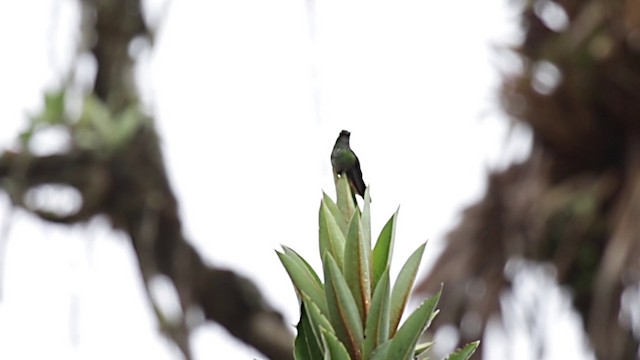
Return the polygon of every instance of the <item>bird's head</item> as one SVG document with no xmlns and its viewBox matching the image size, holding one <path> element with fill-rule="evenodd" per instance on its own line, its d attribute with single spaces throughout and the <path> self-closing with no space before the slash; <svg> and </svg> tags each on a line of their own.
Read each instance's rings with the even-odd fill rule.
<svg viewBox="0 0 640 360">
<path fill-rule="evenodd" d="M 350 132 L 346 130 L 342 130 L 339 135 L 336 141 L 336 146 L 340 145 L 342 147 L 349 147 L 349 144 Z"/>
</svg>

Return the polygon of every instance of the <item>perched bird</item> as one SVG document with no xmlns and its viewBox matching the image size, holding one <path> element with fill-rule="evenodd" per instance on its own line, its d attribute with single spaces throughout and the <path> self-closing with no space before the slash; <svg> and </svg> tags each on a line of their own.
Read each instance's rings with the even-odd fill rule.
<svg viewBox="0 0 640 360">
<path fill-rule="evenodd" d="M 350 132 L 343 129 L 337 139 L 331 154 L 331 159 L 334 175 L 341 175 L 346 174 L 354 195 L 357 194 L 364 198 L 366 186 L 364 182 L 360 165 L 359 160 L 355 153 L 351 149 L 349 144 Z"/>
</svg>

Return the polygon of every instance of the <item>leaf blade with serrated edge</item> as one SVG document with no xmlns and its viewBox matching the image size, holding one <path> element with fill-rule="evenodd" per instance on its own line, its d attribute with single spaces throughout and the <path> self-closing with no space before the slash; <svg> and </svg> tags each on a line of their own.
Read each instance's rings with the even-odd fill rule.
<svg viewBox="0 0 640 360">
<path fill-rule="evenodd" d="M 324 257 L 325 252 L 331 253 L 333 258 L 337 261 L 342 268 L 343 261 L 345 241 L 346 236 L 341 229 L 337 219 L 334 215 L 335 215 L 329 208 L 327 204 L 323 201 L 320 206 L 319 223 L 320 251 L 320 259 Z"/>
<path fill-rule="evenodd" d="M 300 315 L 300 319 L 297 326 L 297 335 L 295 339 L 294 352 L 294 360 L 322 360 L 323 357 L 321 349 L 321 343 L 319 343 L 313 331 L 312 324 L 308 313 L 305 309 L 304 303 L 300 308 L 301 313 Z"/>
<path fill-rule="evenodd" d="M 466 360 L 470 358 L 476 350 L 480 343 L 480 341 L 476 341 L 467 344 L 461 349 L 456 350 L 455 352 L 449 355 L 446 359 L 447 360 Z"/>
<path fill-rule="evenodd" d="M 330 315 L 326 314 L 322 314 L 322 313 L 317 305 L 311 301 L 309 297 L 304 294 L 302 297 L 305 310 L 312 328 L 313 333 L 316 339 L 318 346 L 322 346 L 321 328 L 331 332 L 336 333 L 332 326 L 327 317 Z"/>
<path fill-rule="evenodd" d="M 324 342 L 325 355 L 325 359 L 330 360 L 350 360 L 352 359 L 344 345 L 334 334 L 329 332 L 324 329 L 321 329 Z"/>
<path fill-rule="evenodd" d="M 391 218 L 387 222 L 380 233 L 372 253 L 372 287 L 374 290 L 380 277 L 386 268 L 390 267 L 395 235 L 395 226 L 397 219 L 399 209 L 398 208 Z"/>
<path fill-rule="evenodd" d="M 435 308 L 440 297 L 441 290 L 433 296 L 422 302 L 406 320 L 398 330 L 392 340 L 387 355 L 387 360 L 409 360 L 413 358 L 415 347 L 424 330 L 426 329 L 437 313 Z"/>
<path fill-rule="evenodd" d="M 346 347 L 352 358 L 357 359 L 361 358 L 363 335 L 363 330 L 356 303 L 349 287 L 336 262 L 328 252 L 324 257 L 325 287 L 326 299 L 329 312 L 329 317 L 338 338 Z"/>
<path fill-rule="evenodd" d="M 426 241 L 415 250 L 405 263 L 399 273 L 395 282 L 391 293 L 390 314 L 390 325 L 389 329 L 390 333 L 390 337 L 393 337 L 396 331 L 413 286 L 426 245 Z"/>
<path fill-rule="evenodd" d="M 319 283 L 317 275 L 302 261 L 297 257 L 294 251 L 283 246 L 287 252 L 285 253 L 276 252 L 291 280 L 297 292 L 307 295 L 313 302 L 317 304 L 320 309 L 323 313 L 328 313 L 328 310 L 325 296 L 324 287 L 321 283 Z"/>
<path fill-rule="evenodd" d="M 350 222 L 348 235 L 345 244 L 344 263 L 342 272 L 354 298 L 358 309 L 362 325 L 364 325 L 371 299 L 369 253 L 364 240 L 363 231 L 359 212 L 355 212 Z"/>
<path fill-rule="evenodd" d="M 322 201 L 333 215 L 338 225 L 342 231 L 345 237 L 348 230 L 348 223 L 344 217 L 341 211 L 338 207 L 336 203 L 323 191 L 323 197 Z"/>
<path fill-rule="evenodd" d="M 363 351 L 365 359 L 368 359 L 375 349 L 388 340 L 390 288 L 389 272 L 388 268 L 383 274 L 373 294 L 370 309 L 365 327 L 365 335 Z"/>
</svg>

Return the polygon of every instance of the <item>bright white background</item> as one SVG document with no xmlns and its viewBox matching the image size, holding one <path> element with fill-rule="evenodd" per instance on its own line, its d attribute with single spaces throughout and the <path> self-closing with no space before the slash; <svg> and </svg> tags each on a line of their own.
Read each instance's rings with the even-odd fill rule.
<svg viewBox="0 0 640 360">
<path fill-rule="evenodd" d="M 515 14 L 505 0 L 440 2 L 419 0 L 384 1 L 334 0 L 307 2 L 301 0 L 171 1 L 147 1 L 152 20 L 161 22 L 152 54 L 146 54 L 140 73 L 145 98 L 156 117 L 171 178 L 179 199 L 187 236 L 209 262 L 234 269 L 256 281 L 274 306 L 284 312 L 290 324 L 296 323 L 297 305 L 293 289 L 274 252 L 283 243 L 297 250 L 317 266 L 317 210 L 323 189 L 334 196 L 329 154 L 340 129 L 352 131 L 352 146 L 360 157 L 365 180 L 371 186 L 374 234 L 400 205 L 401 209 L 397 234 L 396 266 L 428 238 L 426 264 L 434 258 L 448 229 L 455 225 L 460 210 L 483 195 L 486 174 L 526 155 L 530 141 L 526 130 L 510 128 L 497 103 L 498 67 L 513 68 L 495 49 L 516 41 Z M 141 286 L 130 245 L 121 234 L 114 234 L 102 219 L 71 228 L 45 224 L 18 210 L 12 210 L 1 196 L 0 227 L 5 229 L 0 285 L 0 359 L 102 359 L 179 359 L 176 349 L 158 333 Z M 11 147 L 27 116 L 41 107 L 42 90 L 56 88 L 72 53 L 78 14 L 75 0 L 37 0 L 0 3 L 0 146 Z M 546 338 L 562 336 L 566 345 L 553 345 L 545 359 L 578 358 L 582 344 L 566 299 L 541 268 L 523 275 L 513 298 L 530 298 L 542 286 L 549 290 L 540 296 L 551 304 L 541 317 L 554 324 Z M 197 359 L 248 359 L 262 357 L 231 338 L 218 326 L 209 324 L 196 330 L 192 342 Z M 498 327 L 484 340 L 482 351 L 492 359 L 537 359 L 526 355 L 531 346 L 526 330 L 516 323 L 507 327 L 508 341 Z M 527 310 L 525 305 L 514 306 L 516 316 Z M 64 196 L 51 201 L 68 201 Z"/>
</svg>

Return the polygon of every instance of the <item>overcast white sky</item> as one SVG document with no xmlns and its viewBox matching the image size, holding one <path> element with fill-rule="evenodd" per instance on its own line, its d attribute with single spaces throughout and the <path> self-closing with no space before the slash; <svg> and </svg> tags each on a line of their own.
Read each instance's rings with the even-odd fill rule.
<svg viewBox="0 0 640 360">
<path fill-rule="evenodd" d="M 340 129 L 352 131 L 352 145 L 361 160 L 365 181 L 371 185 L 373 230 L 376 234 L 400 204 L 395 265 L 399 264 L 422 242 L 429 238 L 426 260 L 434 258 L 444 233 L 455 224 L 460 209 L 482 196 L 486 172 L 523 157 L 528 149 L 528 134 L 517 128 L 511 138 L 496 101 L 498 46 L 516 37 L 514 12 L 507 9 L 507 0 L 441 2 L 418 0 L 384 1 L 328 0 L 316 2 L 313 12 L 303 0 L 175 1 L 168 4 L 158 0 L 148 2 L 162 20 L 154 50 L 141 74 L 145 95 L 156 116 L 173 184 L 178 195 L 188 237 L 210 263 L 231 267 L 257 281 L 272 303 L 294 324 L 298 309 L 292 287 L 274 252 L 283 243 L 297 250 L 317 266 L 317 212 L 322 190 L 334 195 L 329 155 Z M 1 278 L 0 321 L 0 359 L 64 358 L 69 359 L 179 359 L 172 346 L 158 334 L 144 295 L 127 239 L 112 233 L 103 219 L 72 228 L 43 224 L 21 211 L 10 211 L 3 197 L 0 225 L 11 222 Z M 56 86 L 69 59 L 77 12 L 75 0 L 38 0 L 0 3 L 0 42 L 3 52 L 0 68 L 0 146 L 10 146 L 18 130 L 25 124 L 27 110 L 33 112 L 41 105 L 42 90 Z M 216 325 L 206 325 L 195 332 L 193 346 L 197 358 L 249 359 L 260 356 L 232 339 Z M 529 345 L 517 329 L 511 329 L 513 346 L 505 348 L 499 333 L 483 343 L 483 350 L 493 358 L 511 359 Z M 559 301 L 552 315 L 567 314 L 566 305 Z M 547 359 L 560 358 L 562 351 L 551 352 Z M 551 298 L 560 294 L 549 285 Z M 573 351 L 581 345 L 576 337 Z"/>
</svg>

